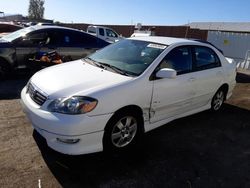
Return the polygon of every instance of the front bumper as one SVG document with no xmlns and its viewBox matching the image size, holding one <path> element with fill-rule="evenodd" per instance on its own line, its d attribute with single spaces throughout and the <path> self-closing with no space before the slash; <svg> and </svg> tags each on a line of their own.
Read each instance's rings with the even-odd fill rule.
<svg viewBox="0 0 250 188">
<path fill-rule="evenodd" d="M 44 110 L 37 105 L 30 97 L 26 92 L 26 87 L 22 90 L 21 97 L 21 102 L 23 109 L 26 114 L 32 125 L 46 140 L 48 146 L 57 151 L 66 154 L 76 155 L 81 154 L 91 153 L 96 152 L 104 150 L 103 149 L 102 141 L 104 132 L 104 128 L 110 118 L 111 118 L 112 114 L 99 115 L 95 116 L 87 116 L 86 114 L 76 115 L 69 115 L 56 113 L 52 113 Z M 73 144 L 69 144 L 58 141 L 58 139 L 80 139 L 79 142 Z"/>
<path fill-rule="evenodd" d="M 38 128 L 33 125 L 34 129 L 43 137 L 44 137 L 46 141 L 48 146 L 56 151 L 57 151 L 64 154 L 73 155 L 77 155 L 91 153 L 98 152 L 103 150 L 102 140 L 104 131 L 99 131 L 99 132 L 82 135 L 72 136 L 67 136 L 54 134 Z M 79 139 L 79 142 L 73 144 L 69 144 L 58 141 L 58 139 Z"/>
</svg>

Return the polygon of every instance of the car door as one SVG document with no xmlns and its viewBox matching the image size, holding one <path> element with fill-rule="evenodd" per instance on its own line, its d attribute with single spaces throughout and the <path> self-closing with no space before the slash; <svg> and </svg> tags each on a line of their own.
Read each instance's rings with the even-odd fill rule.
<svg viewBox="0 0 250 188">
<path fill-rule="evenodd" d="M 49 29 L 45 32 L 47 32 L 47 35 L 46 42 L 41 45 L 40 50 L 42 52 L 47 52 L 58 51 L 59 43 L 60 43 L 60 39 L 58 35 L 58 31 L 60 30 L 56 29 L 52 28 L 54 29 Z"/>
<path fill-rule="evenodd" d="M 105 32 L 104 28 L 98 28 L 98 38 L 103 39 L 101 40 L 106 40 L 105 33 Z"/>
<path fill-rule="evenodd" d="M 17 62 L 19 66 L 25 65 L 27 64 L 29 59 L 34 57 L 35 56 L 37 52 L 39 52 L 41 48 L 41 44 L 46 43 L 47 37 L 47 32 L 44 30 L 37 30 L 26 35 L 26 36 L 19 39 L 17 40 L 19 41 L 15 41 L 16 50 L 16 54 Z"/>
<path fill-rule="evenodd" d="M 193 78 L 194 80 L 195 88 L 195 92 L 193 102 L 193 106 L 194 108 L 198 108 L 206 105 L 211 102 L 211 100 L 217 90 L 222 85 L 223 77 L 223 71 L 219 57 L 217 55 L 211 48 L 203 46 L 193 46 L 193 50 L 194 68 L 195 74 Z"/>
<path fill-rule="evenodd" d="M 85 57 L 91 53 L 95 52 L 98 48 L 97 46 L 97 42 L 96 37 L 90 35 L 82 32 L 73 31 L 65 30 L 60 32 L 60 38 L 61 36 L 60 42 L 60 46 L 58 49 L 59 54 L 62 56 L 66 56 L 73 60 L 79 59 Z"/>
<path fill-rule="evenodd" d="M 192 57 L 191 48 L 188 46 L 182 46 L 174 49 L 169 52 L 159 65 L 155 71 L 159 70 L 163 68 L 170 68 L 176 70 L 177 74 L 176 78 L 170 79 L 167 78 L 161 79 L 154 78 L 153 83 L 153 92 L 151 104 L 151 113 L 150 122 L 152 123 L 172 117 L 186 112 L 192 109 L 192 100 L 194 92 L 193 80 L 192 63 Z"/>
</svg>

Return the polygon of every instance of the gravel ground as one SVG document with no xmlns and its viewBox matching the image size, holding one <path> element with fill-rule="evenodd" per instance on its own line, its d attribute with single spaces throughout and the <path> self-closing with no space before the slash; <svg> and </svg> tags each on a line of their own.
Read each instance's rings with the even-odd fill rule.
<svg viewBox="0 0 250 188">
<path fill-rule="evenodd" d="M 22 76 L 6 81 L 0 82 L 0 167 L 0 187 L 105 187 L 183 187 L 187 188 L 206 187 L 230 187 L 234 188 L 239 187 L 246 188 L 250 187 L 250 82 L 250 73 L 245 71 L 237 74 L 237 84 L 232 97 L 227 102 L 221 112 L 214 114 L 207 111 L 174 121 L 146 134 L 142 141 L 137 149 L 114 155 L 100 153 L 78 156 L 69 156 L 60 154 L 48 148 L 44 140 L 38 133 L 34 132 L 24 114 L 19 103 L 19 97 L 21 89 L 28 82 L 28 77 Z"/>
</svg>

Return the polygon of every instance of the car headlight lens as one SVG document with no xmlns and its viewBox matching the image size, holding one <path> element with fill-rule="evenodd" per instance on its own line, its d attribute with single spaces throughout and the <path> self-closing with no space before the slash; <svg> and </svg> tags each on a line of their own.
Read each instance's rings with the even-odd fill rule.
<svg viewBox="0 0 250 188">
<path fill-rule="evenodd" d="M 96 106 L 98 102 L 97 100 L 89 97 L 75 96 L 68 98 L 60 98 L 53 101 L 48 105 L 48 110 L 52 112 L 54 112 L 66 114 L 82 114 L 87 113 L 93 110 Z"/>
</svg>

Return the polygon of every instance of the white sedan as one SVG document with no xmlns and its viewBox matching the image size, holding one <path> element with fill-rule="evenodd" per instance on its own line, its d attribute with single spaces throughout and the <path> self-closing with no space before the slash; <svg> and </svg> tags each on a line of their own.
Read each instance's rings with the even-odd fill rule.
<svg viewBox="0 0 250 188">
<path fill-rule="evenodd" d="M 165 124 L 175 119 L 210 109 L 217 112 L 225 100 L 231 96 L 235 83 L 236 69 L 235 65 L 227 61 L 223 55 L 215 48 L 209 44 L 183 39 L 160 37 L 135 37 L 117 42 L 102 49 L 84 59 L 79 60 L 44 69 L 33 76 L 21 93 L 21 103 L 34 128 L 38 132 L 46 139 L 48 146 L 62 153 L 74 155 L 96 152 L 104 150 L 117 151 L 133 146 L 138 140 L 142 134 Z"/>
</svg>

